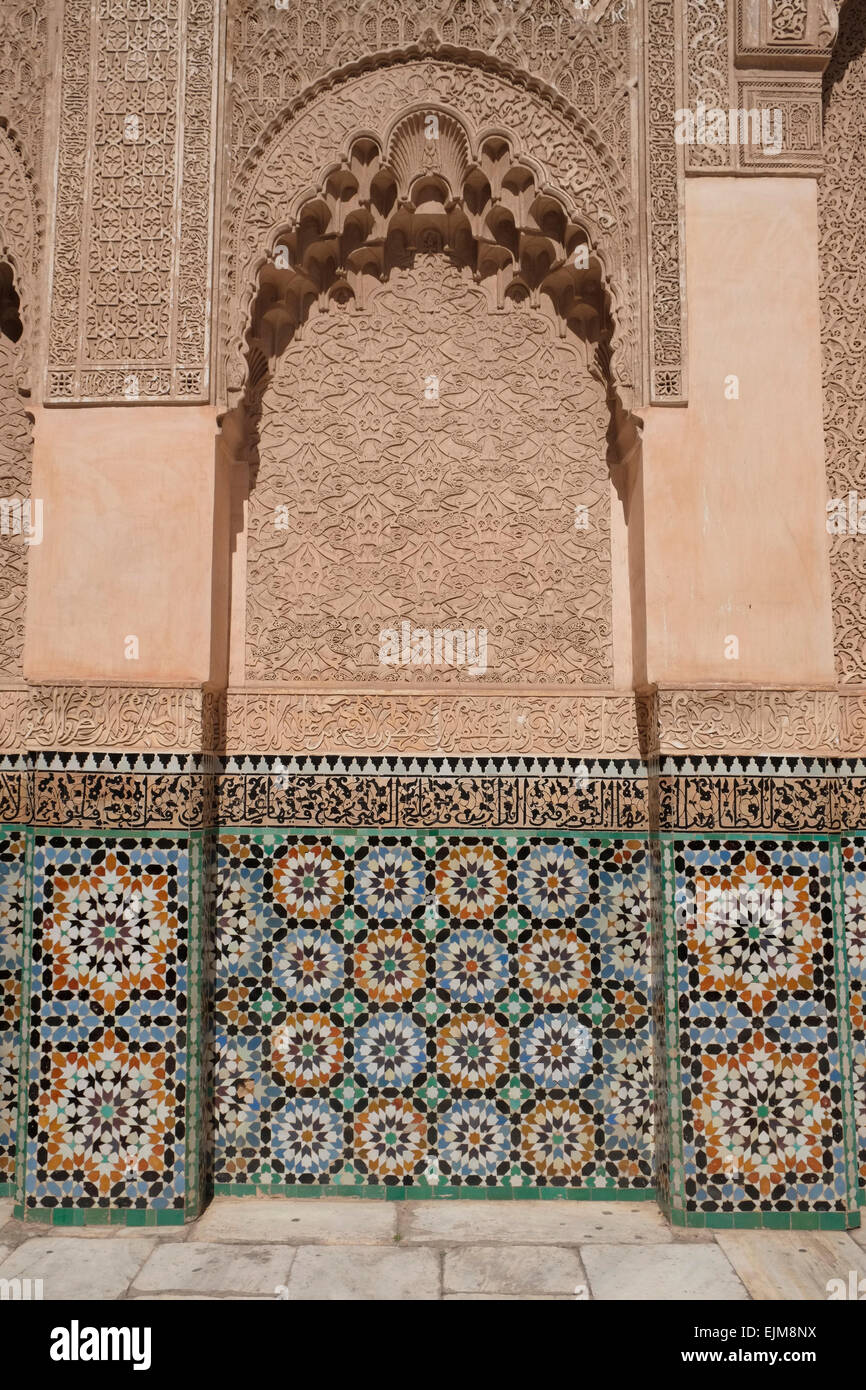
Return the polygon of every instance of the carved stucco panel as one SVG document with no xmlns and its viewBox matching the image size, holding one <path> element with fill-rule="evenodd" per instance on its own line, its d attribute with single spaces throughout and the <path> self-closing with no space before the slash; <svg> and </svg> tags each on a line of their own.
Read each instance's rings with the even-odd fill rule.
<svg viewBox="0 0 866 1390">
<path fill-rule="evenodd" d="M 231 75 L 229 124 L 232 168 L 238 168 L 266 128 L 305 87 L 348 64 L 418 46 L 432 54 L 438 45 L 477 56 L 541 78 L 598 124 L 616 103 L 613 99 L 630 73 L 633 12 L 623 0 L 596 0 L 584 7 L 562 0 L 444 0 L 408 6 L 397 0 L 323 0 L 313 11 L 307 0 L 282 0 L 278 11 L 272 0 L 234 0 L 229 9 L 228 56 Z M 626 122 L 617 147 L 627 168 L 630 133 Z"/>
<path fill-rule="evenodd" d="M 866 500 L 866 229 L 866 145 L 863 134 L 866 105 L 866 6 L 849 4 L 843 11 L 840 38 L 825 77 L 825 171 L 819 190 L 824 422 L 828 498 L 847 502 L 852 492 L 861 504 Z M 866 536 L 857 532 L 829 536 L 837 674 L 842 683 L 866 684 Z"/>
<path fill-rule="evenodd" d="M 42 316 L 38 281 L 44 233 L 44 201 L 41 178 L 48 41 L 45 6 L 40 0 L 5 0 L 0 9 L 0 197 L 0 261 L 7 261 L 14 273 L 14 288 L 19 298 L 24 334 L 17 346 L 15 373 L 19 386 L 29 387 Z"/>
<path fill-rule="evenodd" d="M 512 754 L 563 755 L 569 752 L 615 756 L 637 756 L 639 745 L 635 698 L 631 695 L 472 694 L 457 692 L 436 694 L 266 691 L 249 689 L 227 693 L 226 748 L 233 753 L 447 754 L 486 755 Z"/>
<path fill-rule="evenodd" d="M 652 147 L 648 170 L 654 237 L 652 252 L 642 263 L 652 266 L 648 312 L 654 358 L 645 364 L 650 400 L 674 405 L 684 399 L 682 235 L 676 191 L 682 160 L 673 138 L 678 63 L 677 0 L 645 0 L 655 6 L 643 37 L 640 32 L 641 6 L 625 0 L 590 0 L 583 6 L 568 0 L 431 0 L 409 8 L 398 0 L 324 0 L 312 14 L 305 0 L 285 0 L 278 11 L 269 0 L 234 0 L 228 12 L 227 63 L 230 72 L 224 174 L 227 201 L 233 203 L 244 180 L 242 165 L 255 147 L 264 145 L 275 121 L 285 120 L 293 103 L 304 103 L 326 82 L 341 81 L 348 64 L 378 64 L 378 72 L 401 56 L 462 59 L 471 53 L 474 67 L 516 85 L 518 106 L 528 104 L 527 91 L 543 93 L 548 106 L 567 106 L 574 129 L 574 112 L 599 136 L 638 203 L 640 124 L 645 124 Z M 646 93 L 641 103 L 638 70 L 642 45 L 646 50 Z M 513 100 L 503 100 L 500 113 L 510 120 L 516 108 Z M 639 301 L 635 283 L 633 314 Z"/>
<path fill-rule="evenodd" d="M 728 0 L 687 0 L 685 7 L 685 45 L 687 106 L 695 111 L 700 100 L 709 108 L 718 107 L 727 110 L 730 102 L 730 77 Z M 691 144 L 685 147 L 686 168 L 690 170 L 723 169 L 730 166 L 733 152 L 730 145 Z"/>
<path fill-rule="evenodd" d="M 247 675 L 250 680 L 294 681 L 499 682 L 606 685 L 612 677 L 609 481 L 605 459 L 608 414 L 603 387 L 591 379 L 578 347 L 559 337 L 555 323 L 527 305 L 492 312 L 485 293 L 440 254 L 419 254 L 374 291 L 363 313 L 351 307 L 314 315 L 282 355 L 265 395 L 259 434 L 259 465 L 248 512 Z M 379 634 L 404 622 L 428 632 L 440 629 L 486 633 L 485 670 L 381 664 Z M 425 394 L 425 382 L 436 379 L 435 393 Z"/>
<path fill-rule="evenodd" d="M 36 289 L 39 263 L 41 222 L 37 191 L 24 162 L 24 155 L 7 130 L 0 128 L 0 262 L 12 271 L 12 287 L 19 299 L 19 315 L 24 325 L 24 334 L 14 343 L 0 330 L 0 494 L 4 507 L 0 537 L 0 676 L 21 678 L 26 598 L 26 547 L 24 536 L 34 515 L 30 510 L 32 455 L 32 419 L 21 393 L 29 388 L 32 351 L 37 332 Z"/>
<path fill-rule="evenodd" d="M 217 0 L 64 0 L 57 208 L 47 394 L 53 400 L 207 399 L 210 316 L 210 262 Z"/>
<path fill-rule="evenodd" d="M 338 164 L 354 135 L 376 133 L 383 142 L 401 115 L 419 106 L 452 114 L 467 128 L 474 151 L 481 137 L 492 130 L 509 134 L 517 147 L 513 154 L 530 162 L 542 173 L 542 181 L 561 191 L 568 206 L 586 223 L 604 258 L 615 302 L 620 383 L 632 386 L 636 380 L 638 314 L 635 211 L 624 177 L 596 131 L 578 117 L 568 118 L 539 96 L 510 80 L 464 63 L 430 60 L 400 62 L 348 79 L 328 89 L 288 116 L 251 156 L 243 176 L 238 181 L 228 215 L 227 241 L 223 251 L 223 354 L 228 389 L 238 389 L 244 377 L 243 340 L 256 287 L 256 275 L 281 228 L 291 221 L 304 199 L 315 193 L 321 169 Z"/>
<path fill-rule="evenodd" d="M 19 360 L 15 346 L 0 332 L 0 496 L 3 508 L 0 532 L 0 677 L 21 677 L 26 595 L 26 545 L 23 532 L 28 530 L 32 512 L 25 505 L 30 499 L 32 455 L 32 423 L 17 387 Z"/>
</svg>

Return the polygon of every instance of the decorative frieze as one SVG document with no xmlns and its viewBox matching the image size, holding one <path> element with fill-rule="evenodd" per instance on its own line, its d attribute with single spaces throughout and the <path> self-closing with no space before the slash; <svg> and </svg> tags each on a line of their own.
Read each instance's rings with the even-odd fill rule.
<svg viewBox="0 0 866 1390">
<path fill-rule="evenodd" d="M 634 696 L 627 694 L 464 693 L 460 691 L 425 693 L 358 691 L 299 692 L 248 688 L 227 693 L 226 747 L 230 753 L 272 753 L 517 754 L 582 754 L 635 755 L 639 747 Z"/>
<path fill-rule="evenodd" d="M 866 746 L 866 693 L 854 692 L 844 695 L 835 690 L 735 689 L 661 689 L 656 692 L 657 746 L 662 753 L 788 753 L 794 756 L 860 754 Z"/>
<path fill-rule="evenodd" d="M 570 694 L 540 690 L 443 691 L 323 688 L 313 689 L 249 686 L 222 692 L 195 687 L 66 684 L 0 687 L 0 753 L 18 754 L 28 750 L 102 751 L 123 754 L 167 753 L 304 756 L 317 755 L 627 757 L 698 754 L 715 755 L 784 754 L 794 757 L 860 756 L 866 746 L 866 694 L 865 690 L 677 689 Z"/>
<path fill-rule="evenodd" d="M 176 751 L 203 752 L 207 739 L 213 739 L 218 720 L 214 713 L 214 698 L 199 687 L 128 686 L 55 684 L 30 686 L 24 729 L 25 748 L 42 749 Z M 16 697 L 15 709 L 22 716 Z"/>
</svg>

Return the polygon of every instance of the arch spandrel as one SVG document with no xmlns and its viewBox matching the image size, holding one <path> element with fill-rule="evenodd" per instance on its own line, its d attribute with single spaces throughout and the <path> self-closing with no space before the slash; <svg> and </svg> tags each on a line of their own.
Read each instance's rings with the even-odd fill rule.
<svg viewBox="0 0 866 1390">
<path fill-rule="evenodd" d="M 474 158 L 487 134 L 496 131 L 508 136 L 515 158 L 527 160 L 537 171 L 542 186 L 557 191 L 571 214 L 585 224 L 605 266 L 617 318 L 618 384 L 626 404 L 639 392 L 636 235 L 635 208 L 620 166 L 594 127 L 559 99 L 549 100 L 519 81 L 465 62 L 436 59 L 395 61 L 328 86 L 276 120 L 253 151 L 238 179 L 228 208 L 224 247 L 221 305 L 221 398 L 234 404 L 245 377 L 244 339 L 260 270 L 277 235 L 305 201 L 320 190 L 328 171 L 347 158 L 352 141 L 365 134 L 387 148 L 388 132 L 419 105 L 460 121 Z"/>
</svg>

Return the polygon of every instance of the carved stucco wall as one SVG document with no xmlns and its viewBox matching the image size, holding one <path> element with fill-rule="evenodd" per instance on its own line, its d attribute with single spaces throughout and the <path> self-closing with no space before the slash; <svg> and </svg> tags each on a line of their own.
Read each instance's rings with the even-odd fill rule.
<svg viewBox="0 0 866 1390">
<path fill-rule="evenodd" d="M 18 349 L 18 380 L 28 385 L 32 355 L 38 336 L 41 313 L 38 277 L 44 231 L 44 198 L 42 187 L 44 112 L 47 83 L 48 32 L 45 0 L 5 0 L 0 10 L 0 187 L 4 191 L 0 205 L 0 257 L 12 265 L 25 333 Z"/>
<path fill-rule="evenodd" d="M 613 683 L 608 452 L 609 403 L 605 382 L 631 400 L 637 359 L 635 214 L 622 173 L 594 135 L 504 77 L 455 60 L 398 61 L 332 86 L 275 131 L 259 158 L 252 155 L 229 219 L 232 239 L 224 260 L 231 317 L 227 338 L 229 398 L 236 401 L 246 370 L 248 407 L 261 371 L 274 374 L 264 398 L 249 518 L 246 605 L 247 680 L 320 683 L 471 680 L 469 670 L 383 668 L 378 659 L 379 633 L 405 620 L 420 628 L 486 629 L 490 650 L 484 680 L 491 684 L 604 686 Z M 387 277 L 378 246 L 410 210 L 441 223 L 451 247 L 462 247 L 465 276 L 438 256 L 411 256 Z M 587 237 L 608 294 L 613 354 L 607 336 L 580 344 L 581 308 L 599 318 L 583 286 L 569 286 L 573 236 Z M 274 285 L 267 251 L 286 242 L 299 267 L 297 285 Z M 262 299 L 295 336 L 283 356 L 260 321 Z M 437 114 L 440 139 L 424 138 L 422 113 Z M 369 255 L 375 288 L 364 303 L 362 266 Z M 318 310 L 297 331 L 299 295 Z M 425 378 L 439 377 L 439 401 L 424 402 Z M 586 508 L 586 529 L 575 527 L 576 506 Z M 289 512 L 284 530 L 274 526 L 279 507 Z M 309 247 L 317 236 L 324 249 L 310 262 Z M 405 245 L 424 244 L 420 224 Z"/>
<path fill-rule="evenodd" d="M 58 172 L 47 395 L 52 400 L 208 399 L 213 146 L 215 131 L 218 0 L 63 0 L 63 15 Z"/>
<path fill-rule="evenodd" d="M 48 40 L 45 5 L 31 0 L 5 0 L 0 12 L 0 257 L 5 293 L 10 279 L 23 332 L 15 343 L 0 330 L 0 496 L 19 506 L 30 496 L 32 457 L 32 422 L 22 395 L 31 389 L 33 360 L 38 341 L 40 324 L 39 277 L 44 231 L 44 206 L 41 183 Z M 11 512 L 0 538 L 0 681 L 20 679 L 25 617 L 26 581 L 26 549 L 20 533 L 13 532 Z"/>
<path fill-rule="evenodd" d="M 607 413 L 603 386 L 591 379 L 578 346 L 560 339 L 555 324 L 526 302 L 503 313 L 490 306 L 486 293 L 441 254 L 418 254 L 374 291 L 362 313 L 351 304 L 313 316 L 283 354 L 263 401 L 257 478 L 250 502 L 248 544 L 247 676 L 253 680 L 472 681 L 605 685 L 612 678 L 609 483 L 605 460 Z M 463 667 L 383 666 L 379 660 L 379 633 L 404 621 L 425 629 L 485 629 L 489 646 L 486 672 L 474 676 Z M 586 507 L 585 527 L 574 526 L 577 506 Z M 287 508 L 286 526 L 274 525 L 281 506 Z M 436 377 L 433 398 L 425 398 L 425 382 Z"/>
<path fill-rule="evenodd" d="M 389 111 L 393 75 L 386 70 L 399 56 L 453 57 L 457 79 L 446 98 L 443 63 L 431 64 L 429 89 L 417 82 L 413 99 L 450 100 L 470 119 L 487 84 L 488 121 L 502 116 L 513 129 L 522 119 L 536 134 L 522 144 L 556 169 L 557 181 L 566 190 L 577 180 L 587 214 L 595 205 L 595 189 L 582 183 L 583 145 L 605 152 L 635 209 L 641 169 L 641 114 L 638 109 L 641 11 L 627 3 L 599 0 L 582 9 L 563 0 L 445 0 L 407 8 L 394 0 L 323 4 L 315 13 L 297 0 L 276 11 L 269 0 L 237 0 L 229 9 L 227 62 L 229 75 L 224 198 L 230 209 L 238 206 L 246 186 L 245 159 L 261 154 L 288 115 L 313 101 L 318 117 L 303 136 L 316 136 L 323 123 L 344 148 L 351 128 L 335 129 L 330 109 L 346 95 L 333 87 L 328 100 L 313 100 L 326 81 L 344 81 L 349 64 L 378 66 L 371 92 L 380 91 L 367 121 L 381 130 L 381 110 Z M 677 93 L 677 41 L 675 0 L 652 0 L 653 15 L 646 23 L 646 127 L 651 148 L 648 171 L 653 211 L 645 244 L 632 214 L 630 260 L 620 268 L 631 303 L 632 372 L 636 394 L 674 404 L 685 395 L 680 203 L 676 188 L 682 160 L 671 136 Z M 230 284 L 223 287 L 224 343 L 238 342 L 239 326 Z M 638 324 L 640 267 L 651 280 L 648 325 Z M 235 236 L 234 214 L 229 214 L 228 242 Z M 649 342 L 644 351 L 638 341 L 642 333 Z M 471 55 L 471 69 L 459 60 Z"/>
<path fill-rule="evenodd" d="M 557 190 L 570 214 L 587 227 L 592 243 L 604 257 L 608 280 L 616 304 L 617 382 L 625 393 L 635 390 L 640 358 L 639 344 L 637 218 L 627 181 L 614 156 L 583 117 L 564 111 L 513 81 L 464 61 L 398 60 L 335 83 L 287 113 L 253 153 L 237 179 L 228 208 L 222 256 L 222 339 L 228 400 L 235 402 L 246 378 L 245 339 L 260 270 L 283 227 L 294 221 L 303 202 L 323 185 L 329 171 L 339 166 L 355 136 L 364 133 L 387 150 L 389 134 L 411 110 L 421 108 L 457 120 L 466 131 L 471 157 L 476 160 L 484 137 L 488 132 L 506 132 L 512 155 L 537 173 L 537 184 Z"/>
<path fill-rule="evenodd" d="M 15 346 L 0 332 L 0 497 L 20 503 L 29 497 L 32 456 L 31 421 L 17 388 L 19 361 Z M 0 536 L 0 679 L 20 677 L 24 635 L 26 580 L 26 549 L 22 534 L 11 529 L 11 512 Z"/>
<path fill-rule="evenodd" d="M 824 408 L 828 498 L 846 500 L 853 491 L 859 500 L 866 498 L 866 219 L 866 145 L 863 134 L 866 105 L 866 3 L 862 0 L 849 0 L 841 11 L 840 37 L 825 76 L 825 173 L 819 191 Z M 843 683 L 866 683 L 866 539 L 861 533 L 829 536 L 833 597 L 835 646 L 838 677 Z"/>
<path fill-rule="evenodd" d="M 732 169 L 745 173 L 818 173 L 821 163 L 821 69 L 825 65 L 835 34 L 835 11 L 833 0 L 685 0 L 683 7 L 684 104 L 695 110 L 700 101 L 706 108 L 779 109 L 782 114 L 781 150 L 769 156 L 760 148 L 745 143 L 691 144 L 684 148 L 686 173 L 725 173 Z"/>
</svg>

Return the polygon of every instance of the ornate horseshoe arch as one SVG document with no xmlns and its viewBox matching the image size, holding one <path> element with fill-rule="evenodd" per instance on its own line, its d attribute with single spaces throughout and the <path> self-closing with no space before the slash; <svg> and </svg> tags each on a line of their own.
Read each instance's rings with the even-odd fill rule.
<svg viewBox="0 0 866 1390">
<path fill-rule="evenodd" d="M 467 170 L 479 167 L 485 142 L 497 137 L 507 145 L 511 160 L 531 171 L 537 194 L 556 198 L 570 221 L 582 228 L 603 271 L 615 327 L 616 385 L 626 408 L 642 396 L 636 210 L 622 168 L 600 134 L 573 106 L 538 82 L 460 58 L 426 58 L 391 54 L 375 68 L 317 83 L 268 126 L 235 179 L 227 210 L 221 261 L 219 399 L 230 408 L 238 403 L 246 381 L 246 339 L 261 273 L 280 235 L 311 199 L 327 197 L 327 184 L 340 171 L 351 176 L 351 150 L 366 138 L 384 154 L 390 150 L 394 134 L 414 112 L 437 114 L 463 129 Z"/>
<path fill-rule="evenodd" d="M 578 133 L 537 97 L 464 63 L 407 61 L 348 81 L 275 128 L 231 205 L 227 270 L 223 436 L 233 456 L 250 464 L 245 602 L 237 605 L 232 649 L 244 648 L 244 679 L 269 682 L 423 682 L 432 672 L 377 666 L 377 634 L 410 614 L 434 630 L 482 627 L 492 635 L 497 661 L 474 678 L 496 684 L 606 686 L 613 679 L 609 464 L 621 462 L 634 440 L 635 339 L 632 211 L 621 176 L 593 131 Z M 435 410 L 419 408 L 419 392 L 435 381 Z M 339 528 L 353 532 L 349 544 L 327 540 Z M 288 511 L 309 511 L 307 533 Z M 436 677 L 453 683 L 467 674 L 449 669 Z"/>
</svg>

